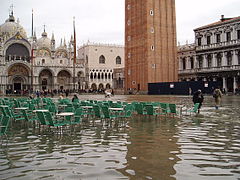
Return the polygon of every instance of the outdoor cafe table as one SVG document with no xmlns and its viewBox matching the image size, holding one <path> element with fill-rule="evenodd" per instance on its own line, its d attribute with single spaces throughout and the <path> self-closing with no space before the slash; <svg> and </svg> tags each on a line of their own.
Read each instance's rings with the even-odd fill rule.
<svg viewBox="0 0 240 180">
<path fill-rule="evenodd" d="M 115 108 L 111 107 L 107 109 L 109 109 L 109 111 L 111 111 L 114 115 L 118 116 L 120 112 L 121 113 L 124 109 L 125 108 Z"/>
<path fill-rule="evenodd" d="M 6 107 L 10 107 L 6 105 L 0 105 L 0 107 L 4 107 L 2 108 Z"/>
<path fill-rule="evenodd" d="M 48 112 L 48 110 L 46 109 L 36 109 L 38 110 L 33 110 L 33 112 Z"/>
<path fill-rule="evenodd" d="M 20 107 L 16 108 L 13 109 L 17 110 L 28 110 L 28 108 L 26 107 Z"/>
<path fill-rule="evenodd" d="M 75 114 L 72 112 L 61 112 L 63 113 L 59 113 L 55 115 L 63 118 L 64 121 L 64 118 L 70 116 L 71 117 Z M 70 118 L 70 122 L 71 120 L 73 118 Z"/>
</svg>

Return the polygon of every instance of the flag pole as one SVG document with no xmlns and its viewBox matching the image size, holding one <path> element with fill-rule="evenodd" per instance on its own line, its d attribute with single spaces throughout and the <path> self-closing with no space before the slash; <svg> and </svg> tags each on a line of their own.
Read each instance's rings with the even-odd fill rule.
<svg viewBox="0 0 240 180">
<path fill-rule="evenodd" d="M 74 91 L 75 91 L 76 76 L 75 75 L 76 61 L 76 38 L 75 23 L 75 17 L 73 17 L 73 21 L 74 35 L 74 52 L 73 67 L 73 77 Z"/>
</svg>

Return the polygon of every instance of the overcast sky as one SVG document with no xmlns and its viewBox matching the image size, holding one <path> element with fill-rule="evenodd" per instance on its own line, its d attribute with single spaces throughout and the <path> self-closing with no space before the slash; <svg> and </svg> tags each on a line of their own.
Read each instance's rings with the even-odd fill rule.
<svg viewBox="0 0 240 180">
<path fill-rule="evenodd" d="M 73 34 L 73 18 L 75 15 L 77 38 L 77 44 L 79 46 L 88 41 L 99 43 L 124 44 L 124 4 L 125 0 L 0 0 L 0 24 L 3 24 L 8 17 L 9 10 L 12 3 L 14 6 L 14 15 L 16 19 L 19 18 L 21 24 L 27 32 L 29 37 L 31 34 L 31 18 L 32 8 L 34 11 L 34 29 L 36 29 L 37 37 L 40 38 L 43 31 L 43 25 L 46 24 L 46 32 L 48 33 L 48 37 L 51 38 L 52 31 L 54 33 L 57 44 L 59 45 L 61 38 L 66 38 L 66 42 L 70 40 L 71 34 Z M 176 0 L 177 30 L 177 39 L 182 44 L 194 42 L 194 36 L 193 29 L 219 20 L 221 15 L 225 15 L 225 17 L 233 17 L 240 16 L 240 0 Z"/>
</svg>

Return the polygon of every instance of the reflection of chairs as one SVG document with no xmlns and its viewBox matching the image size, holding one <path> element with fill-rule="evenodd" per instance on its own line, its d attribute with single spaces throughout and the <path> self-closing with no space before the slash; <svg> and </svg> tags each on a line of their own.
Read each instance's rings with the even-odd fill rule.
<svg viewBox="0 0 240 180">
<path fill-rule="evenodd" d="M 172 103 L 168 104 L 169 108 L 169 113 L 168 111 L 169 114 L 174 116 L 175 115 L 181 114 L 177 111 L 177 107 L 176 104 L 170 104 Z"/>
<path fill-rule="evenodd" d="M 187 109 L 186 114 L 186 116 L 189 112 L 191 116 L 191 113 L 198 113 L 198 109 L 200 105 L 200 103 L 195 103 L 193 107 L 189 109 Z"/>
</svg>

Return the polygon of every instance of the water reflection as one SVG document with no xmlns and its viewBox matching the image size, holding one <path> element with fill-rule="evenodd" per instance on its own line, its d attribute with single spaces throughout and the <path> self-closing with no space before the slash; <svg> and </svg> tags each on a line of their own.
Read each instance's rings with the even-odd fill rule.
<svg viewBox="0 0 240 180">
<path fill-rule="evenodd" d="M 145 117 L 137 116 L 129 120 L 124 126 L 112 127 L 103 125 L 98 121 L 94 124 L 85 124 L 71 128 L 66 128 L 60 131 L 54 131 L 47 128 L 36 128 L 33 126 L 20 123 L 14 123 L 8 138 L 3 138 L 0 150 L 0 179 L 7 179 L 91 179 L 112 179 L 165 179 L 163 180 L 174 179 L 186 180 L 199 179 L 239 179 L 240 169 L 240 107 L 240 97 L 224 97 L 223 101 L 223 105 L 217 112 L 214 108 L 214 103 L 211 97 L 206 97 L 203 106 L 200 116 L 185 116 L 181 119 L 177 118 L 165 118 Z M 164 96 L 114 96 L 111 100 L 140 101 L 150 101 L 173 102 L 179 104 L 191 104 L 191 97 L 187 96 L 180 97 Z M 104 96 L 81 96 L 80 99 L 104 99 Z"/>
<path fill-rule="evenodd" d="M 173 167 L 174 165 L 179 159 L 176 155 L 180 152 L 177 143 L 177 138 L 175 134 L 177 130 L 177 119 L 157 118 L 148 118 L 144 119 L 139 117 L 130 122 L 131 131 L 129 131 L 129 136 L 127 148 L 128 149 L 126 157 L 127 163 L 125 167 L 119 171 L 126 176 L 130 177 L 130 179 L 175 179 L 170 177 L 176 173 Z"/>
</svg>

